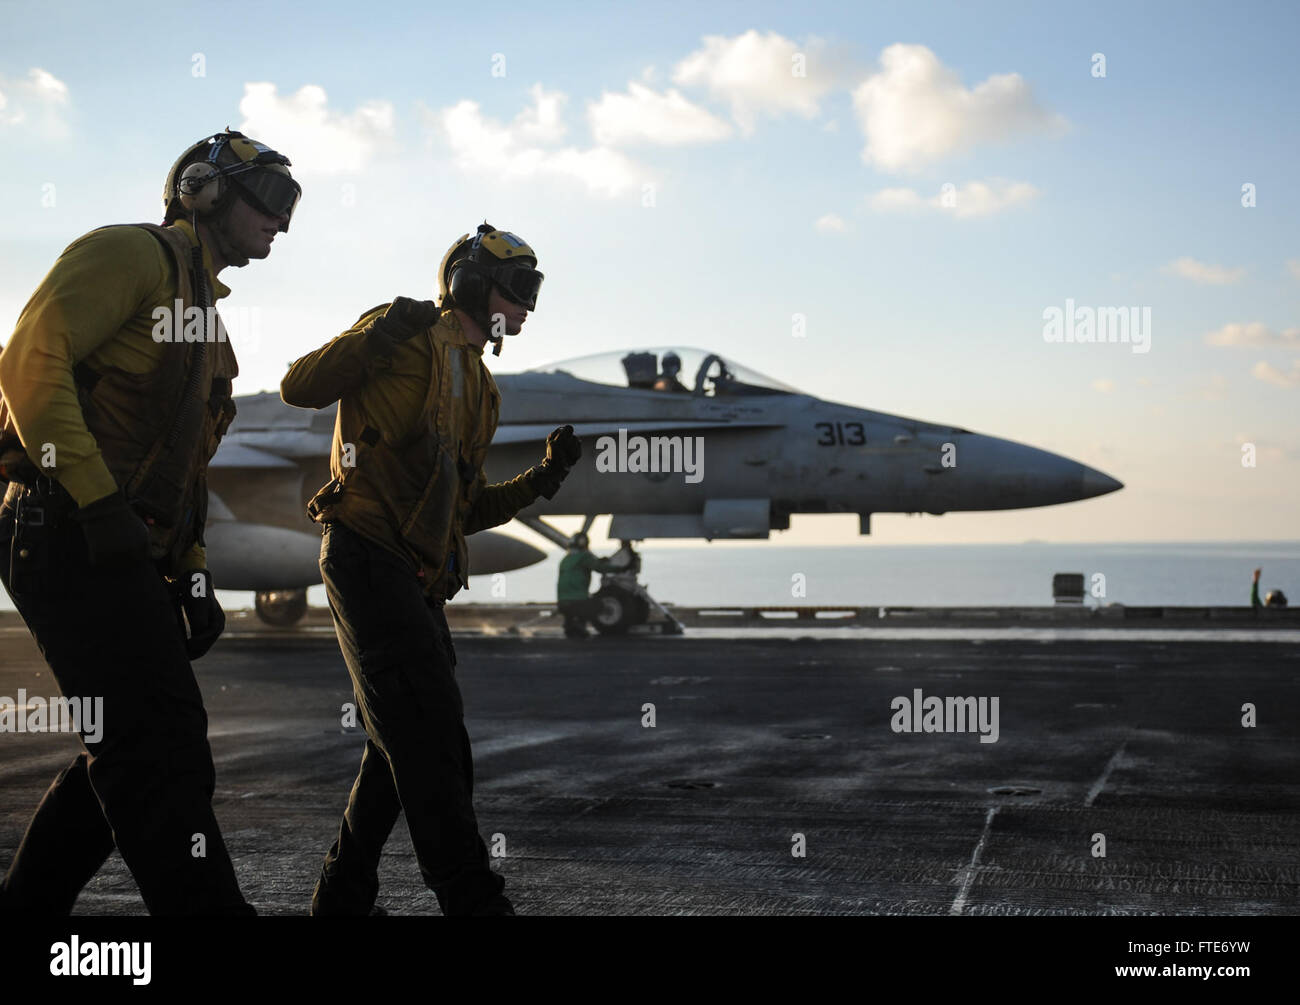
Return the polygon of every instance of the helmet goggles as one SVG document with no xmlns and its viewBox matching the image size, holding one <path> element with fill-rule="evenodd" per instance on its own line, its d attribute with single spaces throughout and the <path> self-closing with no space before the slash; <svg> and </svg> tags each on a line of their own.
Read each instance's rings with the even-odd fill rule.
<svg viewBox="0 0 1300 1005">
<path fill-rule="evenodd" d="M 226 175 L 237 187 L 241 195 L 258 211 L 273 218 L 288 217 L 281 227 L 282 231 L 288 231 L 288 221 L 292 216 L 301 197 L 301 186 L 285 171 L 278 171 L 261 164 L 253 162 L 227 171 Z M 282 164 L 283 160 L 270 163 Z"/>
<path fill-rule="evenodd" d="M 521 263 L 513 264 L 499 266 L 492 270 L 492 279 L 505 297 L 516 304 L 525 307 L 530 311 L 535 310 L 537 296 L 545 274 Z"/>
</svg>

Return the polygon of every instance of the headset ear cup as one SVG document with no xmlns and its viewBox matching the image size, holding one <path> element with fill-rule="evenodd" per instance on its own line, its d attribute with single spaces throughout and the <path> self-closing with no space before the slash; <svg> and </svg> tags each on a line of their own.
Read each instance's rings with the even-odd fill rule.
<svg viewBox="0 0 1300 1005">
<path fill-rule="evenodd" d="M 472 301 L 480 311 L 487 311 L 488 295 L 490 291 L 490 283 L 486 276 L 476 270 L 472 275 Z"/>
<path fill-rule="evenodd" d="M 205 162 L 198 162 L 187 167 L 182 174 L 178 186 L 181 204 L 186 210 L 203 214 L 211 213 L 220 198 L 222 187 L 219 173 L 213 165 Z"/>
<path fill-rule="evenodd" d="M 454 302 L 464 310 L 479 312 L 486 310 L 488 297 L 490 290 L 490 280 L 470 263 L 462 263 L 453 268 L 449 285 L 449 291 Z"/>
</svg>

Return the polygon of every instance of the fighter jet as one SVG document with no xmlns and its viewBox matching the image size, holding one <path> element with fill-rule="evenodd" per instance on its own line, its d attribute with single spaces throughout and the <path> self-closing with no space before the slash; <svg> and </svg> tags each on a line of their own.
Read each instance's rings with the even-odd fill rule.
<svg viewBox="0 0 1300 1005">
<path fill-rule="evenodd" d="M 584 516 L 586 528 L 600 515 L 612 515 L 609 537 L 622 540 L 629 555 L 637 542 L 658 538 L 763 539 L 787 527 L 793 513 L 857 513 L 860 534 L 870 533 L 870 514 L 1000 510 L 1051 505 L 1096 497 L 1124 487 L 1115 478 L 1060 455 L 995 436 L 818 399 L 702 349 L 662 347 L 599 354 L 495 376 L 503 397 L 500 422 L 485 464 L 489 483 L 507 480 L 537 461 L 547 435 L 559 423 L 571 423 L 583 443 L 583 458 L 553 500 L 540 499 L 518 515 L 520 522 L 563 546 L 570 537 L 545 521 L 549 516 Z M 327 479 L 336 406 L 314 412 L 285 405 L 274 392 L 237 398 L 238 415 L 210 466 L 209 558 L 215 581 L 227 589 L 256 591 L 258 613 L 270 623 L 293 624 L 306 612 L 306 588 L 319 582 L 319 528 L 306 517 L 306 502 Z M 510 571 L 543 560 L 543 551 L 500 531 L 475 534 L 470 544 L 473 575 Z M 621 629 L 644 618 L 644 604 L 616 589 L 603 591 L 609 624 Z"/>
</svg>

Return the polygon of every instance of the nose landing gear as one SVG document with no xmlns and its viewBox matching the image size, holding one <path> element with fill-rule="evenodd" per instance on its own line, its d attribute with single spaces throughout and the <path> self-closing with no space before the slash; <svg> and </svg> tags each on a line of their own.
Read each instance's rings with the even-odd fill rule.
<svg viewBox="0 0 1300 1005">
<path fill-rule="evenodd" d="M 634 630 L 640 633 L 683 634 L 682 625 L 661 605 L 648 592 L 638 580 L 642 560 L 630 541 L 624 540 L 620 549 L 608 560 L 619 566 L 617 570 L 602 575 L 601 587 L 593 598 L 600 604 L 591 622 L 600 634 L 609 635 L 626 634 Z"/>
<path fill-rule="evenodd" d="M 601 586 L 591 599 L 595 614 L 589 619 L 601 635 L 646 634 L 682 635 L 684 626 L 652 597 L 638 580 L 642 560 L 630 540 L 622 540 L 620 549 L 607 560 L 615 565 L 614 571 L 602 574 Z M 516 517 L 526 526 L 562 547 L 569 548 L 574 538 L 553 527 L 540 517 Z M 580 533 L 586 535 L 595 519 L 595 515 L 587 515 Z"/>
</svg>

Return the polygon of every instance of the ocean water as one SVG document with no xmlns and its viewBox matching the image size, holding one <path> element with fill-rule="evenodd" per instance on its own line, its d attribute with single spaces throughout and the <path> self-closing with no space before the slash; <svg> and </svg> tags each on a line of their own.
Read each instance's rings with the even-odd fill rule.
<svg viewBox="0 0 1300 1005">
<path fill-rule="evenodd" d="M 642 546 L 642 580 L 658 600 L 689 606 L 782 604 L 878 606 L 1050 605 L 1052 576 L 1058 572 L 1084 573 L 1087 590 L 1096 582 L 1105 596 L 1088 598 L 1089 604 L 1170 605 L 1247 605 L 1253 568 L 1262 567 L 1261 592 L 1280 587 L 1292 603 L 1300 603 L 1300 541 L 1279 542 L 938 545 L 897 545 L 857 544 L 840 547 L 798 547 L 757 543 L 686 546 Z M 487 576 L 472 577 L 470 591 L 462 591 L 454 603 L 552 602 L 561 552 L 553 549 L 543 563 L 493 579 Z M 252 606 L 251 593 L 221 592 L 222 602 L 231 608 Z M 312 604 L 325 604 L 322 586 L 308 593 Z M 795 576 L 803 576 L 804 596 L 794 597 Z M 0 608 L 13 609 L 8 597 L 0 591 Z"/>
<path fill-rule="evenodd" d="M 1261 592 L 1280 587 L 1292 603 L 1300 603 L 1300 542 L 1293 542 L 938 545 L 864 545 L 808 547 L 723 544 L 682 547 L 642 547 L 642 579 L 656 599 L 688 606 L 781 604 L 876 606 L 1052 605 L 1052 576 L 1060 571 L 1085 574 L 1085 589 L 1104 588 L 1104 597 L 1087 597 L 1090 604 L 1169 605 L 1248 605 L 1253 568 L 1262 567 Z M 507 574 L 494 595 L 492 577 L 471 577 L 471 589 L 454 602 L 528 602 L 553 600 L 559 557 L 558 551 L 537 566 Z M 792 596 L 796 575 L 803 575 L 804 597 Z"/>
</svg>

